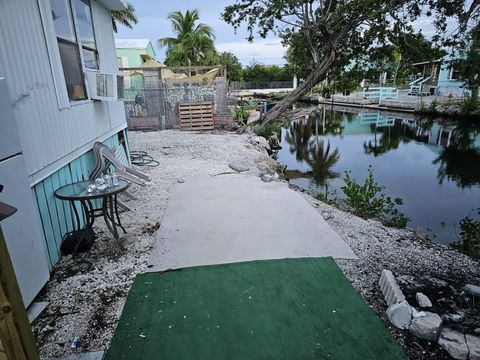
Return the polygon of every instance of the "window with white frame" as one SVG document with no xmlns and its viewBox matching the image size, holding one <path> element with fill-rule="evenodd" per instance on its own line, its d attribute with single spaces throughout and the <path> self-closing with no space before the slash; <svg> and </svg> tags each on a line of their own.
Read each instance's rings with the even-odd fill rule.
<svg viewBox="0 0 480 360">
<path fill-rule="evenodd" d="M 75 19 L 78 28 L 83 57 L 83 61 L 86 68 L 99 70 L 98 61 L 98 55 L 94 31 L 90 2 L 90 0 L 74 0 Z"/>
<path fill-rule="evenodd" d="M 50 0 L 53 21 L 62 65 L 67 89 L 68 97 L 70 101 L 87 100 L 87 95 L 84 78 L 84 68 L 89 69 L 98 69 L 98 55 L 89 0 Z"/>
</svg>

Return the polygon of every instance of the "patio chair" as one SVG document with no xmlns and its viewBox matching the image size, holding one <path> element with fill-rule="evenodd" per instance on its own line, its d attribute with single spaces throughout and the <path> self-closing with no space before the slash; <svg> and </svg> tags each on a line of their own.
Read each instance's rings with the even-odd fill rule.
<svg viewBox="0 0 480 360">
<path fill-rule="evenodd" d="M 114 167 L 116 174 L 121 178 L 129 182 L 130 182 L 143 186 L 147 185 L 144 180 L 148 181 L 152 180 L 146 175 L 129 167 L 125 151 L 122 145 L 120 145 L 112 150 L 104 144 L 97 141 L 93 146 L 93 152 L 95 159 L 95 166 L 90 175 L 90 179 L 95 179 L 102 174 L 106 174 L 110 167 Z M 135 201 L 136 197 L 128 191 L 124 191 L 123 194 Z M 128 206 L 123 203 L 122 201 L 118 200 L 118 204 L 125 210 L 130 210 Z"/>
<path fill-rule="evenodd" d="M 107 173 L 110 166 L 113 166 L 119 177 L 139 185 L 146 186 L 145 181 L 150 181 L 151 179 L 145 174 L 132 168 L 118 160 L 114 151 L 102 143 L 96 142 L 93 147 L 93 152 L 95 157 L 96 163 L 95 167 L 90 175 L 90 179 L 94 179 L 103 173 Z M 121 152 L 123 149 L 124 159 L 126 163 L 126 156 L 122 146 L 118 146 L 116 150 L 118 157 L 121 158 Z"/>
</svg>

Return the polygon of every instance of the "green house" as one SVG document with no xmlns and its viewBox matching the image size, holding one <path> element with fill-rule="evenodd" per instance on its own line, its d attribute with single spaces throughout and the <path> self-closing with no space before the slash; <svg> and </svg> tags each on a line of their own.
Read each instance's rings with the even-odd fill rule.
<svg viewBox="0 0 480 360">
<path fill-rule="evenodd" d="M 142 67 L 147 61 L 154 61 L 155 56 L 155 52 L 149 39 L 116 39 L 115 42 L 117 58 L 118 68 L 137 68 Z M 144 82 L 143 71 L 139 69 L 132 69 L 134 70 L 124 71 L 122 73 L 124 77 L 124 99 L 127 103 L 134 102 L 135 98 L 140 92 L 143 97 L 143 86 Z"/>
<path fill-rule="evenodd" d="M 138 67 L 142 66 L 145 62 L 151 59 L 154 59 L 156 55 L 150 40 L 146 39 L 115 39 L 115 44 L 117 57 L 118 67 L 121 68 L 134 67 Z"/>
</svg>

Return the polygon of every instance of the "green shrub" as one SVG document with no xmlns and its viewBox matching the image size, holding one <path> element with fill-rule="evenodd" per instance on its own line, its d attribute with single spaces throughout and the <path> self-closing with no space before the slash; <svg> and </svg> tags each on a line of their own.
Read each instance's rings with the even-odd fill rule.
<svg viewBox="0 0 480 360">
<path fill-rule="evenodd" d="M 382 221 L 383 225 L 400 228 L 404 228 L 410 219 L 400 212 L 396 207 L 403 204 L 402 199 L 398 198 L 393 199 L 382 192 L 386 188 L 378 184 L 374 178 L 372 167 L 368 167 L 368 176 L 363 184 L 357 183 L 355 178 L 350 177 L 350 172 L 346 172 L 344 180 L 345 184 L 341 189 L 345 195 L 344 203 L 351 209 L 354 214 L 363 218 L 376 218 Z"/>
<path fill-rule="evenodd" d="M 257 125 L 252 128 L 253 132 L 258 136 L 262 136 L 268 139 L 274 132 L 278 135 L 280 135 L 281 131 L 281 126 L 279 123 L 271 122 L 264 125 Z"/>
<path fill-rule="evenodd" d="M 480 103 L 477 99 L 467 98 L 461 104 L 461 113 L 465 115 L 476 115 L 480 114 Z"/>
<path fill-rule="evenodd" d="M 429 104 L 428 109 L 430 113 L 437 113 L 438 108 L 439 104 L 440 103 L 436 100 L 434 100 Z"/>
<path fill-rule="evenodd" d="M 238 122 L 244 125 L 245 125 L 247 120 L 248 120 L 250 114 L 249 113 L 244 107 L 240 106 L 239 106 L 235 108 L 235 117 Z"/>
<path fill-rule="evenodd" d="M 459 224 L 460 228 L 460 232 L 461 242 L 455 244 L 455 247 L 459 250 L 472 257 L 476 259 L 480 259 L 480 220 L 476 220 L 471 218 L 467 216 L 461 220 Z M 479 212 L 480 215 L 480 209 Z"/>
<path fill-rule="evenodd" d="M 318 200 L 333 206 L 339 207 L 339 202 L 336 190 L 328 190 L 328 186 L 325 186 L 325 191 L 323 192 L 317 192 L 314 197 Z"/>
<path fill-rule="evenodd" d="M 421 102 L 419 108 L 417 110 L 418 113 L 424 114 L 428 113 L 428 109 L 423 102 Z"/>
</svg>

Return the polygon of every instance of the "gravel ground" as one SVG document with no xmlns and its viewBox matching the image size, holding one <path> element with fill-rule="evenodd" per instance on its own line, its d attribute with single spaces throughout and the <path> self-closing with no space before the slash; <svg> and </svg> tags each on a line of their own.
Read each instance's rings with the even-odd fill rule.
<svg viewBox="0 0 480 360">
<path fill-rule="evenodd" d="M 215 175 L 232 171 L 228 166 L 228 162 L 239 162 L 247 164 L 253 169 L 271 173 L 275 171 L 275 162 L 262 151 L 249 144 L 247 135 L 240 135 L 224 132 L 194 133 L 175 131 L 156 132 L 129 132 L 131 150 L 144 150 L 161 163 L 157 168 L 140 168 L 154 180 L 145 187 L 132 187 L 131 191 L 138 199 L 127 203 L 132 211 L 120 215 L 127 229 L 125 252 L 119 251 L 99 220 L 96 230 L 99 237 L 94 246 L 86 255 L 80 255 L 94 264 L 89 270 L 81 270 L 69 256 L 63 258 L 56 267 L 49 282 L 39 297 L 38 301 L 47 301 L 51 304 L 34 325 L 40 346 L 42 358 L 70 354 L 70 343 L 75 335 L 81 336 L 79 351 L 89 351 L 106 349 L 112 337 L 129 289 L 136 274 L 145 270 L 154 239 L 154 234 L 159 227 L 173 187 L 179 182 L 201 175 Z M 465 283 L 480 284 L 480 270 L 479 263 L 447 247 L 432 244 L 408 229 L 401 230 L 388 228 L 373 220 L 364 220 L 314 199 L 298 189 L 294 189 L 301 192 L 357 254 L 358 260 L 338 260 L 337 262 L 352 283 L 397 339 L 411 359 L 449 359 L 448 355 L 435 344 L 416 339 L 407 332 L 392 328 L 385 316 L 386 305 L 377 284 L 382 268 L 388 268 L 403 279 L 402 288 L 409 291 L 415 288 L 412 284 L 418 284 L 426 292 L 433 282 L 443 285 L 442 291 L 427 293 L 432 297 L 449 289 L 448 296 L 453 297 Z M 478 309 L 467 314 L 480 321 Z M 413 306 L 413 301 L 409 292 L 407 297 Z M 462 327 L 462 323 L 451 325 Z"/>
<path fill-rule="evenodd" d="M 145 270 L 154 239 L 154 233 L 158 229 L 171 192 L 177 183 L 202 175 L 214 175 L 233 171 L 228 167 L 229 162 L 240 162 L 265 172 L 274 172 L 276 163 L 266 155 L 265 151 L 253 147 L 248 141 L 248 136 L 216 131 L 206 133 L 171 131 L 155 132 L 129 132 L 130 150 L 141 150 L 147 152 L 160 163 L 157 167 L 141 167 L 140 170 L 148 174 L 154 180 L 144 187 L 132 186 L 130 190 L 139 200 L 125 202 L 133 210 L 120 215 L 127 232 L 125 239 L 126 251 L 120 251 L 100 219 L 95 222 L 98 238 L 94 246 L 88 253 L 79 255 L 79 259 L 88 259 L 93 264 L 90 269 L 82 271 L 70 256 L 63 257 L 61 261 L 55 268 L 50 280 L 37 299 L 39 301 L 48 301 L 49 305 L 45 312 L 35 321 L 34 327 L 40 347 L 42 359 L 61 356 L 71 353 L 70 346 L 73 336 L 80 336 L 81 341 L 77 351 L 81 352 L 106 349 L 112 337 L 129 289 L 136 275 Z"/>
<path fill-rule="evenodd" d="M 465 312 L 464 318 L 458 322 L 446 321 L 444 325 L 474 334 L 474 330 L 480 326 L 480 308 L 474 306 L 473 299 L 463 294 L 462 287 L 467 283 L 480 284 L 480 263 L 449 247 L 432 243 L 411 229 L 397 229 L 386 227 L 376 220 L 365 220 L 312 198 L 307 193 L 303 193 L 304 197 L 315 207 L 329 224 L 350 246 L 359 258 L 358 260 L 340 260 L 336 261 L 353 285 L 371 307 L 381 318 L 390 331 L 397 339 L 404 349 L 410 359 L 427 360 L 452 359 L 449 355 L 435 343 L 416 338 L 407 331 L 402 331 L 391 326 L 385 313 L 387 306 L 378 285 L 382 269 L 390 269 L 397 278 L 410 304 L 416 306 L 415 293 L 421 291 L 428 295 L 434 304 L 432 311 L 442 315 L 454 312 Z M 443 301 L 450 303 L 442 306 Z"/>
</svg>

